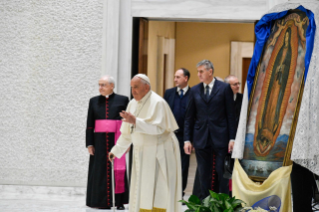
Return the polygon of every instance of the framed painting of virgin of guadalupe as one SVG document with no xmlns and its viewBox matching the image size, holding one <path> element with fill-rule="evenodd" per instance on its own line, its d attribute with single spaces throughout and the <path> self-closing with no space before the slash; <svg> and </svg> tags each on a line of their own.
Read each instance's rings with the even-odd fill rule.
<svg viewBox="0 0 319 212">
<path fill-rule="evenodd" d="M 266 179 L 272 171 L 284 165 L 290 165 L 290 156 L 293 138 L 297 122 L 303 87 L 305 66 L 306 42 L 306 32 L 309 22 L 305 12 L 298 10 L 294 10 L 288 12 L 285 16 L 274 21 L 269 38 L 265 44 L 263 50 L 257 70 L 250 98 L 247 121 L 244 155 L 241 164 L 243 168 L 251 179 L 262 181 Z"/>
</svg>

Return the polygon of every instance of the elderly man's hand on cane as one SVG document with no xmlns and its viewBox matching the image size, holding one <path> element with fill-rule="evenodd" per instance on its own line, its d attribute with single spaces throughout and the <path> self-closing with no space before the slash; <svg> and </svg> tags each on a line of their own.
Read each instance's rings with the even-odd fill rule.
<svg viewBox="0 0 319 212">
<path fill-rule="evenodd" d="M 109 160 L 111 162 L 113 162 L 115 155 L 111 152 L 109 152 L 109 156 L 108 154 Z"/>
<path fill-rule="evenodd" d="M 109 152 L 109 161 L 111 162 L 112 168 L 112 206 L 111 208 L 113 212 L 117 211 L 116 210 L 115 203 L 115 189 L 114 180 L 115 182 L 114 173 L 114 159 L 115 155 L 111 152 Z"/>
</svg>

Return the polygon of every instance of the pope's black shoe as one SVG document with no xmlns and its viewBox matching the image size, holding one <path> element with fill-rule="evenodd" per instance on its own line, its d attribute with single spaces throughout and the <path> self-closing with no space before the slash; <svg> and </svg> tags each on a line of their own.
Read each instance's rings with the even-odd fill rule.
<svg viewBox="0 0 319 212">
<path fill-rule="evenodd" d="M 112 208 L 110 207 L 98 207 L 98 209 L 107 209 L 108 210 Z"/>
</svg>

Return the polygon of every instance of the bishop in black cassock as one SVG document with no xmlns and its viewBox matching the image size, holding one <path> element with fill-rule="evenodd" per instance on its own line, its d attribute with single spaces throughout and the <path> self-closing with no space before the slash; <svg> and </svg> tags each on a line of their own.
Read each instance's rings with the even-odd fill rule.
<svg viewBox="0 0 319 212">
<path fill-rule="evenodd" d="M 113 92 L 114 86 L 114 81 L 112 77 L 107 76 L 101 78 L 99 81 L 99 90 L 101 95 L 94 97 L 90 99 L 87 121 L 86 140 L 86 145 L 90 154 L 89 168 L 88 175 L 87 194 L 86 205 L 90 207 L 99 208 L 104 208 L 109 209 L 112 205 L 112 169 L 111 164 L 108 159 L 109 152 L 114 145 L 115 139 L 115 133 L 96 132 L 95 127 L 96 120 L 121 120 L 119 113 L 127 107 L 129 101 L 128 97 L 116 94 Z M 125 173 L 125 192 L 123 193 L 115 194 L 115 204 L 118 209 L 124 210 L 123 204 L 128 203 L 128 185 Z"/>
</svg>

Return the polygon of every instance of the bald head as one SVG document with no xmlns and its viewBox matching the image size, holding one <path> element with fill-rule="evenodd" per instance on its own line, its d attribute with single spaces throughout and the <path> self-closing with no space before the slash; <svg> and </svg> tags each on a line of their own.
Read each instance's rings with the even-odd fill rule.
<svg viewBox="0 0 319 212">
<path fill-rule="evenodd" d="M 150 85 L 147 79 L 144 79 L 138 76 L 134 76 L 131 81 L 131 84 L 132 94 L 135 100 L 138 101 L 142 99 L 150 90 Z"/>
<path fill-rule="evenodd" d="M 229 75 L 229 76 L 225 78 L 225 82 L 229 84 L 230 84 L 232 90 L 234 94 L 237 94 L 239 91 L 240 87 L 240 83 L 237 77 L 232 75 Z"/>
</svg>

